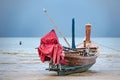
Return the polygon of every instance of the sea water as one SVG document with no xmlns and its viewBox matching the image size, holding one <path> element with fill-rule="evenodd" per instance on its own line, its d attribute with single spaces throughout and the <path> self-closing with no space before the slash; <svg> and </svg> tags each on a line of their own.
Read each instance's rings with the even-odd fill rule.
<svg viewBox="0 0 120 80">
<path fill-rule="evenodd" d="M 35 48 L 37 48 L 40 44 L 40 37 L 21 37 L 13 38 L 10 37 L 6 38 L 0 38 L 0 51 L 25 51 L 32 52 L 36 52 Z M 98 45 L 101 52 L 110 53 L 115 53 L 120 51 L 120 38 L 91 38 L 91 41 L 95 43 L 97 45 Z M 67 45 L 63 38 L 59 38 L 59 41 L 62 46 L 66 46 L 67 48 Z M 83 40 L 83 38 L 77 38 L 76 36 L 75 41 L 75 43 L 76 45 L 82 42 Z M 70 45 L 71 45 L 72 39 L 68 37 L 65 39 L 67 39 Z M 20 42 L 21 40 L 21 44 L 20 46 Z"/>
<path fill-rule="evenodd" d="M 40 43 L 40 37 L 22 37 L 12 38 L 10 37 L 6 38 L 2 37 L 4 38 L 0 38 L 0 77 L 2 77 L 7 74 L 5 73 L 12 72 L 34 72 L 32 71 L 39 72 L 45 72 L 45 68 L 48 68 L 48 63 L 42 63 L 38 55 L 37 49 L 34 49 L 38 47 L 39 47 Z M 120 38 L 91 38 L 91 42 L 92 41 L 99 47 L 100 51 L 100 57 L 99 55 L 94 66 L 91 67 L 90 70 L 96 70 L 100 71 L 105 70 L 109 70 L 120 71 Z M 75 38 L 75 43 L 76 45 L 82 42 L 83 40 L 83 38 Z M 67 46 L 63 38 L 59 38 L 59 41 L 62 46 Z M 71 38 L 67 37 L 68 42 L 71 44 Z M 20 46 L 20 42 L 21 40 L 21 44 Z"/>
</svg>

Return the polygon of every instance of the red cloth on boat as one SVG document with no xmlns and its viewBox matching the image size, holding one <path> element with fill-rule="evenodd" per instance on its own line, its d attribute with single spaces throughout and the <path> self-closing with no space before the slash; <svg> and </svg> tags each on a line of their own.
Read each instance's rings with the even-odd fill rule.
<svg viewBox="0 0 120 80">
<path fill-rule="evenodd" d="M 42 62 L 46 61 L 50 61 L 51 57 L 52 59 L 54 64 L 60 64 L 60 61 L 63 60 L 64 62 L 64 56 L 62 52 L 63 51 L 63 47 L 59 44 L 58 38 L 54 30 L 51 30 L 50 32 L 43 37 L 41 39 L 40 45 L 38 49 L 38 51 L 40 58 Z"/>
</svg>

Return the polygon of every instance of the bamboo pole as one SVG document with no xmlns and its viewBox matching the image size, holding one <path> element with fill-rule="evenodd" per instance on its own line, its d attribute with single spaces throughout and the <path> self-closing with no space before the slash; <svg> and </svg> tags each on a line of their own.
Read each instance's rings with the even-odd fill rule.
<svg viewBox="0 0 120 80">
<path fill-rule="evenodd" d="M 70 46 L 70 45 L 67 40 L 63 35 L 59 28 L 55 23 L 53 20 L 48 14 L 47 10 L 44 8 L 43 7 L 43 11 L 44 11 L 46 15 L 49 19 L 53 25 L 57 30 L 60 34 L 68 46 L 69 48 Z"/>
</svg>

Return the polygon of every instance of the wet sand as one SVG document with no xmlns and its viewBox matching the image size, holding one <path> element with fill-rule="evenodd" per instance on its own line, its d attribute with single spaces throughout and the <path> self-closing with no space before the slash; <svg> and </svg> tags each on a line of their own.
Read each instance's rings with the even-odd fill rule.
<svg viewBox="0 0 120 80">
<path fill-rule="evenodd" d="M 89 71 L 82 73 L 77 73 L 65 76 L 56 76 L 56 73 L 52 72 L 41 71 L 39 72 L 8 72 L 1 74 L 0 73 L 1 77 L 0 75 L 0 80 L 120 80 L 120 72 L 112 71 L 97 71 L 99 72 L 95 71 Z"/>
<path fill-rule="evenodd" d="M 72 74 L 65 76 L 57 76 L 57 73 L 55 72 L 51 72 L 44 69 L 48 68 L 48 63 L 41 63 L 37 54 L 38 53 L 33 53 L 29 52 L 29 53 L 23 51 L 9 52 L 0 51 L 0 80 L 120 80 L 120 54 L 107 54 L 103 53 L 97 58 L 97 62 L 87 71 L 82 73 L 78 73 Z"/>
</svg>

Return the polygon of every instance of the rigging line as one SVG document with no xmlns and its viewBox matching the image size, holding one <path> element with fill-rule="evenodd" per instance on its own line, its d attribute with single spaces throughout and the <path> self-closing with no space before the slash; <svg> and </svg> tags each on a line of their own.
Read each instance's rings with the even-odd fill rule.
<svg viewBox="0 0 120 80">
<path fill-rule="evenodd" d="M 47 10 L 44 8 L 43 7 L 43 11 L 44 11 L 46 15 L 54 26 L 58 31 L 66 43 L 67 43 L 68 47 L 70 47 L 70 45 L 67 40 L 63 35 L 59 28 L 55 23 L 53 20 L 48 14 Z"/>
<path fill-rule="evenodd" d="M 116 48 L 109 47 L 105 45 L 98 43 L 94 41 L 93 42 L 106 48 L 113 50 L 117 52 L 120 52 L 120 50 L 118 49 L 114 49 Z"/>
</svg>

